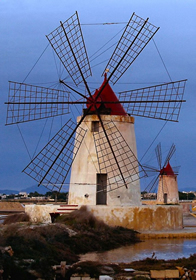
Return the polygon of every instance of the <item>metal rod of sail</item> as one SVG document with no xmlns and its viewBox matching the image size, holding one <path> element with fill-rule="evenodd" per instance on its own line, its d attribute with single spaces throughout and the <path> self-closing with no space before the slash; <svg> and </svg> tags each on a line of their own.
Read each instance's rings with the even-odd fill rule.
<svg viewBox="0 0 196 280">
<path fill-rule="evenodd" d="M 141 28 L 131 44 L 129 46 L 124 54 L 121 58 L 116 66 L 113 70 L 109 77 L 108 76 L 108 81 L 109 81 L 115 72 L 116 70 L 119 66 L 125 57 L 132 46 L 138 37 L 141 32 L 143 28 L 147 22 L 149 18 L 147 18 Z"/>
<path fill-rule="evenodd" d="M 106 104 L 110 104 L 129 103 L 148 103 L 169 103 L 176 102 L 176 100 L 156 100 L 158 101 L 153 100 L 150 100 L 146 101 L 103 101 L 96 101 L 96 104 L 102 104 L 102 103 Z M 86 104 L 86 101 L 57 101 L 53 101 L 51 102 L 6 102 L 3 104 L 58 104 Z M 186 100 L 180 100 L 177 102 L 186 102 Z"/>
<path fill-rule="evenodd" d="M 171 146 L 167 156 L 164 163 L 164 168 L 168 162 L 169 162 L 176 150 L 176 148 L 174 142 Z"/>
<path fill-rule="evenodd" d="M 63 84 L 70 89 L 75 92 L 82 97 L 86 99 L 87 99 L 87 97 L 78 91 L 74 89 L 63 81 L 64 80 L 59 80 L 59 82 Z"/>
<path fill-rule="evenodd" d="M 86 81 L 83 74 L 78 62 L 72 47 L 71 45 L 65 29 L 62 22 L 60 21 L 61 26 L 65 35 L 70 48 L 73 56 L 78 68 L 83 81 L 88 92 L 91 97 L 92 97 L 90 90 Z"/>
<path fill-rule="evenodd" d="M 155 151 L 155 152 L 157 159 L 158 164 L 159 166 L 160 171 L 162 167 L 162 156 L 161 147 L 161 143 L 160 143 L 156 146 Z"/>
</svg>

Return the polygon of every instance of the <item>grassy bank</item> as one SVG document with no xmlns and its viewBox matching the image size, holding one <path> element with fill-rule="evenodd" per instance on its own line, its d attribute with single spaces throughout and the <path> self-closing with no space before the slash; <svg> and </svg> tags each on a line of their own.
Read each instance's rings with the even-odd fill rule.
<svg viewBox="0 0 196 280">
<path fill-rule="evenodd" d="M 61 261 L 65 261 L 70 265 L 77 262 L 79 259 L 78 254 L 94 251 L 100 251 L 112 249 L 124 245 L 138 242 L 139 240 L 135 231 L 118 227 L 110 227 L 95 218 L 91 213 L 87 212 L 85 206 L 81 210 L 73 212 L 68 216 L 62 216 L 58 218 L 54 224 L 44 225 L 33 225 L 28 222 L 26 215 L 18 217 L 17 215 L 8 217 L 1 229 L 0 234 L 0 245 L 3 247 L 10 246 L 14 252 L 13 256 L 11 256 L 5 252 L 0 255 L 0 268 L 14 279 L 37 279 L 37 277 L 46 277 L 43 279 L 53 279 L 54 273 L 52 270 L 52 265 L 58 265 Z"/>
</svg>

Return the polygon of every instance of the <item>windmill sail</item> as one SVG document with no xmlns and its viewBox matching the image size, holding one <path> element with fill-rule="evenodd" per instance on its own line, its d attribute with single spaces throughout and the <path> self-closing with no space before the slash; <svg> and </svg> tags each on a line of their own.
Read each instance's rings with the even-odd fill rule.
<svg viewBox="0 0 196 280">
<path fill-rule="evenodd" d="M 165 167 L 168 163 L 172 157 L 176 150 L 175 144 L 173 143 L 171 147 L 170 148 L 170 149 L 166 158 L 163 166 Z"/>
<path fill-rule="evenodd" d="M 159 175 L 154 177 L 153 177 L 149 184 L 148 183 L 147 187 L 143 190 L 149 193 L 155 193 L 156 187 L 157 189 L 157 184 L 159 179 Z"/>
<path fill-rule="evenodd" d="M 146 87 L 144 88 L 121 92 L 119 94 L 119 99 L 122 104 L 124 103 L 124 107 L 130 115 L 140 116 L 150 118 L 159 119 L 176 122 L 178 119 L 181 107 L 182 102 L 184 102 L 183 97 L 185 88 L 186 80 L 179 80 L 181 81 L 172 82 L 154 86 L 150 87 Z"/>
<path fill-rule="evenodd" d="M 86 133 L 85 129 L 78 128 L 74 139 L 74 135 L 69 139 L 73 131 L 73 121 L 70 119 L 58 132 L 49 142 L 38 154 L 30 163 L 24 170 L 25 173 L 37 181 L 39 185 L 43 185 L 51 191 L 56 190 L 60 191 L 63 185 L 78 151 Z"/>
<path fill-rule="evenodd" d="M 162 167 L 162 156 L 161 147 L 161 143 L 160 143 L 156 146 L 155 151 L 157 160 L 159 167 L 160 171 Z"/>
<path fill-rule="evenodd" d="M 22 83 L 13 82 L 9 81 L 9 95 L 7 105 L 7 115 L 6 124 L 12 124 L 26 122 L 46 118 L 67 114 L 69 113 L 69 92 L 60 90 L 31 85 Z"/>
<path fill-rule="evenodd" d="M 72 79 L 76 85 L 80 84 L 85 79 L 92 75 L 83 37 L 78 16 L 77 12 L 73 15 L 52 32 L 46 36 L 57 55 L 69 74 Z"/>
<path fill-rule="evenodd" d="M 114 84 L 117 82 L 124 73 L 130 66 L 145 47 L 159 29 L 153 25 L 148 22 L 149 19 L 145 20 L 133 13 L 133 14 L 128 23 L 109 61 L 104 71 L 105 72 L 107 68 L 111 74 L 108 79 Z"/>
</svg>

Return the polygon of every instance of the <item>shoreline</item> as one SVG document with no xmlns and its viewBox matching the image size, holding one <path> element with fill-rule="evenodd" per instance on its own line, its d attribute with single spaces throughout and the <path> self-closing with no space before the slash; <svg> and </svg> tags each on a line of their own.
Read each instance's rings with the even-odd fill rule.
<svg viewBox="0 0 196 280">
<path fill-rule="evenodd" d="M 196 227 L 193 227 L 189 228 L 185 228 L 181 230 L 168 231 L 154 232 L 142 232 L 137 234 L 138 236 L 141 240 L 152 239 L 166 239 L 166 238 L 170 239 L 174 239 L 187 238 L 187 239 L 196 238 Z"/>
</svg>

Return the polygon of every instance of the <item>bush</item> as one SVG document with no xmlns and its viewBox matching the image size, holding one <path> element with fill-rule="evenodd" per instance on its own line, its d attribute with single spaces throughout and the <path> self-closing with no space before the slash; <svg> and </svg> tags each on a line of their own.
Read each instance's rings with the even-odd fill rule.
<svg viewBox="0 0 196 280">
<path fill-rule="evenodd" d="M 26 213 L 18 213 L 16 214 L 8 215 L 5 219 L 3 223 L 4 225 L 9 224 L 20 222 L 29 222 L 30 220 L 29 215 Z"/>
<path fill-rule="evenodd" d="M 92 251 L 100 251 L 112 249 L 121 246 L 137 242 L 139 241 L 135 231 L 128 229 L 120 227 L 111 227 L 107 225 L 102 221 L 98 220 L 91 212 L 87 211 L 86 206 L 82 206 L 80 209 L 72 212 L 68 215 L 59 216 L 56 220 L 57 223 L 62 223 L 72 228 L 75 231 L 79 234 L 73 236 L 69 241 L 69 246 L 76 254 L 89 252 Z"/>
<path fill-rule="evenodd" d="M 56 220 L 57 223 L 63 223 L 69 225 L 75 230 L 81 231 L 85 231 L 90 229 L 94 229 L 105 230 L 109 228 L 109 226 L 104 223 L 104 222 L 97 219 L 91 212 L 87 211 L 87 207 L 86 206 L 82 206 L 79 210 L 76 210 L 72 212 L 68 215 L 63 215 L 59 216 Z"/>
</svg>

